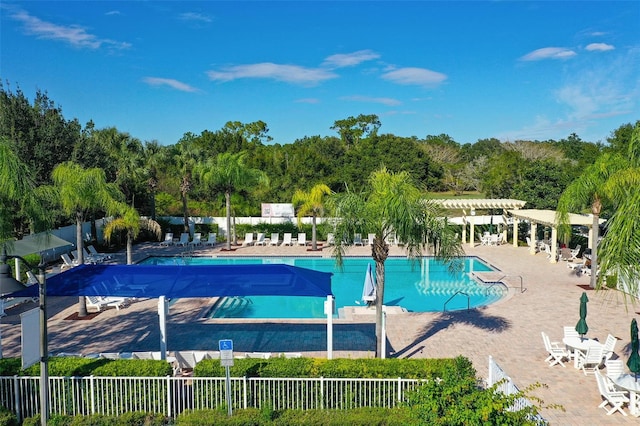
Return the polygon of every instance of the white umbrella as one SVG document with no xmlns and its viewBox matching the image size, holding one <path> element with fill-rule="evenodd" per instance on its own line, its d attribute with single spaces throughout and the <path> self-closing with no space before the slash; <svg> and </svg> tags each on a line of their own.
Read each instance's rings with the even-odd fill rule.
<svg viewBox="0 0 640 426">
<path fill-rule="evenodd" d="M 363 290 L 362 297 L 362 301 L 369 303 L 375 302 L 376 298 L 376 288 L 371 268 L 371 264 L 367 264 L 367 271 L 365 275 L 364 285 Z"/>
</svg>

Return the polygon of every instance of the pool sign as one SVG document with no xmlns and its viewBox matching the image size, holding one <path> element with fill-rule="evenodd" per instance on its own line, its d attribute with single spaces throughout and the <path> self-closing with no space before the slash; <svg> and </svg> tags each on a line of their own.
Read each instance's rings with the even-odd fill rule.
<svg viewBox="0 0 640 426">
<path fill-rule="evenodd" d="M 223 340 L 219 340 L 219 351 L 233 351 L 233 341 L 230 339 L 221 339 Z"/>
<path fill-rule="evenodd" d="M 219 341 L 220 361 L 220 365 L 225 367 L 225 373 L 226 378 L 225 383 L 226 399 L 228 410 L 228 416 L 232 415 L 231 397 L 231 393 L 230 372 L 229 367 L 234 366 L 233 347 L 233 343 L 231 339 L 223 339 Z"/>
</svg>

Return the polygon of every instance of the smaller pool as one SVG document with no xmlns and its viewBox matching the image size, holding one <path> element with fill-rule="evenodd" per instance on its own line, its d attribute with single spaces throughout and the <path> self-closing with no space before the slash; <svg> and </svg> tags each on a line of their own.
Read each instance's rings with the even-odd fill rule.
<svg viewBox="0 0 640 426">
<path fill-rule="evenodd" d="M 419 312 L 429 312 L 442 311 L 447 302 L 447 311 L 456 310 L 488 305 L 500 299 L 507 293 L 507 289 L 501 285 L 488 286 L 475 280 L 472 273 L 495 270 L 476 256 L 464 258 L 464 270 L 452 274 L 446 265 L 432 258 L 424 258 L 417 262 L 411 262 L 404 258 L 389 258 L 385 263 L 386 279 L 384 304 L 390 306 L 400 306 L 408 311 Z M 188 264 L 192 265 L 278 263 L 282 263 L 334 274 L 332 278 L 332 291 L 335 298 L 336 310 L 346 306 L 366 306 L 361 300 L 366 270 L 369 263 L 375 271 L 375 264 L 371 258 L 345 258 L 343 268 L 338 269 L 333 258 L 276 258 L 238 257 L 212 258 L 200 257 L 186 258 L 152 257 L 141 263 L 148 264 Z M 206 317 L 215 318 L 324 318 L 324 299 L 315 297 L 285 296 L 252 296 L 248 297 L 228 297 L 219 299 L 209 310 Z"/>
</svg>

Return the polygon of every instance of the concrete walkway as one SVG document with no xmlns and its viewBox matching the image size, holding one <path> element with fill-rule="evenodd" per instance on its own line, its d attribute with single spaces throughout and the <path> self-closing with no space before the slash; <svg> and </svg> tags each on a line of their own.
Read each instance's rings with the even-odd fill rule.
<svg viewBox="0 0 640 426">
<path fill-rule="evenodd" d="M 498 268 L 512 289 L 510 298 L 481 309 L 443 313 L 410 313 L 387 315 L 388 349 L 392 356 L 408 358 L 469 357 L 481 377 L 487 377 L 489 355 L 505 370 L 521 389 L 536 383 L 545 385 L 531 393 L 549 404 L 561 404 L 565 410 L 545 409 L 542 414 L 554 425 L 587 425 L 638 424 L 638 419 L 617 414 L 610 416 L 597 407 L 601 401 L 594 377 L 584 375 L 570 365 L 549 367 L 544 361 L 546 355 L 540 333 L 546 331 L 553 340 L 562 340 L 562 326 L 575 324 L 578 319 L 579 298 L 589 282 L 588 276 L 576 276 L 564 263 L 550 264 L 544 254 L 530 255 L 525 247 L 501 246 L 465 247 L 467 254 L 478 256 Z M 232 338 L 237 352 L 301 352 L 309 356 L 326 357 L 326 325 L 324 320 L 258 320 L 202 319 L 202 314 L 211 304 L 211 299 L 181 299 L 172 305 L 168 326 L 168 350 L 216 349 L 218 339 Z M 50 351 L 79 353 L 159 350 L 159 332 L 156 300 L 139 301 L 120 311 L 111 308 L 89 320 L 65 320 L 77 310 L 77 298 L 49 298 L 49 331 Z M 626 361 L 629 348 L 629 325 L 639 308 L 614 290 L 587 291 L 590 301 L 588 307 L 589 336 L 604 342 L 609 332 L 619 338 L 616 354 Z M 367 314 L 334 321 L 334 357 L 373 357 L 375 350 L 374 315 Z M 135 261 L 151 255 L 242 256 L 260 255 L 295 256 L 331 256 L 330 249 L 313 252 L 303 247 L 240 247 L 230 253 L 217 248 L 197 248 L 191 251 L 173 247 L 166 248 L 154 243 L 135 246 Z M 9 315 L 1 320 L 4 356 L 19 356 L 20 346 L 19 313 L 36 305 L 27 304 L 8 310 Z M 348 255 L 369 256 L 370 247 L 351 248 Z M 125 253 L 118 253 L 113 262 L 124 263 Z M 401 249 L 393 247 L 390 255 L 404 255 Z M 393 285 L 392 278 L 387 277 L 387 285 Z M 521 278 L 525 292 L 520 291 Z"/>
</svg>

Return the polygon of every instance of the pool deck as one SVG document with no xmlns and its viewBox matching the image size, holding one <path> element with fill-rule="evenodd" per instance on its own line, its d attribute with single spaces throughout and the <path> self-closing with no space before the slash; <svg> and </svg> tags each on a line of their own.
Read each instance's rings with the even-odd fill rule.
<svg viewBox="0 0 640 426">
<path fill-rule="evenodd" d="M 547 332 L 553 341 L 562 340 L 562 326 L 573 325 L 578 321 L 579 297 L 589 282 L 589 276 L 576 276 L 562 261 L 552 265 L 544 254 L 530 255 L 527 248 L 509 245 L 469 247 L 465 245 L 466 253 L 483 259 L 499 269 L 512 289 L 507 299 L 480 309 L 442 313 L 390 313 L 387 317 L 388 350 L 392 356 L 406 358 L 437 358 L 463 355 L 472 361 L 480 377 L 487 377 L 489 355 L 499 364 L 521 389 L 538 382 L 546 386 L 531 393 L 549 404 L 561 404 L 565 410 L 545 409 L 541 414 L 554 425 L 599 425 L 638 424 L 638 418 L 616 414 L 609 416 L 598 406 L 601 401 L 594 378 L 574 369 L 572 365 L 549 367 L 544 361 L 546 356 L 540 332 Z M 217 349 L 218 339 L 233 339 L 235 352 L 301 352 L 308 356 L 326 357 L 326 320 L 258 320 L 202 319 L 201 315 L 211 302 L 207 299 L 182 299 L 172 305 L 168 322 L 168 350 Z M 156 300 L 141 300 L 124 309 L 109 309 L 88 320 L 67 320 L 77 309 L 77 298 L 49 298 L 49 348 L 51 353 L 78 353 L 148 351 L 159 350 L 159 332 Z M 586 290 L 589 297 L 588 314 L 589 336 L 604 342 L 609 332 L 619 338 L 615 353 L 625 360 L 630 349 L 629 325 L 632 318 L 637 318 L 640 306 L 631 304 L 619 292 L 612 290 Z M 373 357 L 375 351 L 374 310 L 359 309 L 348 319 L 334 320 L 334 357 Z M 220 247 L 200 247 L 188 252 L 181 248 L 160 246 L 156 243 L 136 245 L 134 261 L 153 255 L 240 256 L 331 256 L 331 248 L 313 252 L 303 247 L 238 247 L 232 252 L 222 251 Z M 4 356 L 20 356 L 20 313 L 37 306 L 30 302 L 7 310 L 8 315 L 0 320 Z M 347 252 L 348 256 L 370 256 L 370 247 L 354 247 Z M 125 263 L 125 253 L 118 253 L 112 262 Z M 392 247 L 390 255 L 404 256 L 402 248 Z"/>
</svg>

